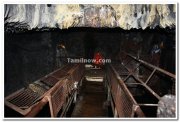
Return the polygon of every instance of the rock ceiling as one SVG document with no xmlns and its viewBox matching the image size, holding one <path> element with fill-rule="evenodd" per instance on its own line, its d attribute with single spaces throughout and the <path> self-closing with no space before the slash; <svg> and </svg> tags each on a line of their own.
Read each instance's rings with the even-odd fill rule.
<svg viewBox="0 0 180 122">
<path fill-rule="evenodd" d="M 6 4 L 4 7 L 5 24 L 12 23 L 16 27 L 20 26 L 22 23 L 28 25 L 24 27 L 29 30 L 35 28 L 41 28 L 45 27 L 50 28 L 58 28 L 63 29 L 73 27 L 101 27 L 110 28 L 119 27 L 126 30 L 133 28 L 139 29 L 140 28 L 144 29 L 148 27 L 153 28 L 157 26 L 162 28 L 169 27 L 175 27 L 176 19 L 175 20 L 176 10 L 176 4 L 114 4 L 104 5 L 96 4 L 98 5 L 84 4 L 45 4 Z"/>
</svg>

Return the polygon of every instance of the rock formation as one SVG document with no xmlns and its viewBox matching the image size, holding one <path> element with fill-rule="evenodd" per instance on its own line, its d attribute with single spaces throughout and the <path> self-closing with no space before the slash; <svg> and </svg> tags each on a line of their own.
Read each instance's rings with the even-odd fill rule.
<svg viewBox="0 0 180 122">
<path fill-rule="evenodd" d="M 71 27 L 100 27 L 111 28 L 118 27 L 122 28 L 126 30 L 133 28 L 139 29 L 140 28 L 144 29 L 148 27 L 153 28 L 157 26 L 164 28 L 168 27 L 170 28 L 174 28 L 176 23 L 176 4 L 120 4 L 104 5 L 96 4 L 98 5 L 86 4 L 60 4 L 62 5 L 56 4 L 6 4 L 4 7 L 5 25 L 6 23 L 5 29 L 8 29 L 8 27 L 23 28 L 29 30 L 36 28 L 40 29 L 41 28 L 58 28 L 63 29 Z"/>
</svg>

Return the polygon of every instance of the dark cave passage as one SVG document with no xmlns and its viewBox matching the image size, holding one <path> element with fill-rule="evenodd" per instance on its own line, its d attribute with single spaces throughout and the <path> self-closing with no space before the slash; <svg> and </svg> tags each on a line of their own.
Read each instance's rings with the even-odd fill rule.
<svg viewBox="0 0 180 122">
<path fill-rule="evenodd" d="M 129 118 L 149 118 L 153 119 L 158 118 L 158 120 L 166 118 L 174 120 L 178 118 L 178 101 L 177 97 L 178 93 L 177 85 L 179 85 L 177 80 L 178 58 L 176 56 L 178 49 L 177 41 L 178 37 L 176 31 L 179 27 L 177 23 L 178 3 L 172 3 L 134 4 L 130 3 L 120 4 L 106 4 L 103 2 L 100 4 L 59 4 L 63 1 L 59 1 L 58 5 L 54 3 L 32 4 L 21 4 L 14 2 L 11 4 L 3 4 L 4 14 L 4 93 L 4 119 L 10 119 L 27 117 L 36 118 L 59 118 L 60 122 L 65 117 L 70 119 L 74 118 L 81 120 L 80 118 L 116 118 L 120 119 Z"/>
<path fill-rule="evenodd" d="M 175 44 L 175 30 L 171 29 L 165 29 L 155 28 L 154 30 L 148 29 L 143 30 L 139 29 L 123 30 L 119 28 L 113 28 L 109 29 L 105 28 L 82 28 L 73 28 L 60 30 L 58 29 L 54 29 L 50 31 L 30 31 L 22 33 L 14 33 L 16 34 L 5 33 L 5 97 L 16 91 L 33 83 L 39 79 L 50 76 L 46 75 L 57 70 L 58 70 L 64 66 L 69 65 L 69 67 L 64 72 L 74 67 L 74 64 L 70 64 L 66 58 L 76 59 L 80 58 L 89 59 L 93 59 L 95 54 L 99 52 L 104 58 L 111 59 L 112 62 L 101 67 L 96 66 L 92 68 L 102 68 L 104 71 L 104 82 L 94 82 L 83 79 L 82 85 L 79 89 L 77 97 L 77 103 L 73 103 L 74 98 L 69 95 L 68 98 L 72 99 L 72 103 L 71 105 L 67 105 L 69 110 L 67 112 L 64 116 L 69 117 L 116 117 L 120 116 L 119 108 L 114 110 L 112 106 L 117 106 L 116 103 L 119 98 L 114 99 L 114 93 L 118 93 L 119 87 L 115 88 L 116 85 L 110 83 L 107 85 L 105 81 L 108 80 L 115 82 L 117 81 L 109 76 L 113 75 L 115 74 L 108 73 L 111 64 L 119 74 L 122 79 L 125 80 L 127 86 L 136 101 L 140 104 L 149 104 L 147 103 L 158 104 L 158 99 L 148 94 L 150 93 L 142 85 L 138 86 L 136 81 L 139 81 L 133 76 L 129 76 L 126 71 L 124 74 L 119 70 L 123 69 L 121 64 L 124 60 L 128 65 L 126 67 L 135 72 L 140 80 L 147 80 L 149 75 L 153 72 L 157 72 L 150 68 L 145 65 L 134 62 L 128 59 L 126 61 L 121 54 L 123 51 L 147 62 L 155 66 L 163 69 L 171 73 L 175 73 Z M 161 76 L 157 73 L 152 76 L 147 83 L 150 87 L 152 89 L 158 93 L 161 97 L 166 94 L 172 93 L 171 88 L 174 85 L 171 83 L 172 79 L 163 75 Z M 149 108 L 143 105 L 139 107 L 141 108 L 147 117 L 156 117 L 156 113 L 157 105 Z M 39 117 L 46 116 L 51 116 L 50 113 L 48 115 L 44 114 L 50 112 L 48 104 L 46 104 L 42 112 L 35 116 Z M 5 117 L 6 116 L 16 115 L 6 107 Z M 158 79 L 160 83 L 151 82 L 153 78 L 154 82 Z M 141 66 L 136 69 L 132 69 L 137 65 Z M 112 88 L 112 94 L 107 93 Z M 73 77 L 79 76 L 77 72 Z M 167 84 L 162 83 L 167 79 Z M 58 74 L 63 77 L 67 75 Z M 128 83 L 136 84 L 134 85 L 128 85 Z M 152 87 L 158 85 L 157 89 Z M 136 112 L 134 117 L 138 116 Z M 63 109 L 59 111 L 63 113 Z M 53 79 L 54 75 L 49 80 Z M 69 99 L 65 102 L 70 102 Z M 87 75 L 84 73 L 83 77 Z M 112 101 L 110 104 L 108 100 Z M 99 75 L 93 77 L 99 77 Z M 140 77 L 141 74 L 143 78 Z"/>
<path fill-rule="evenodd" d="M 115 60 L 118 58 L 119 52 L 123 50 L 136 56 L 142 57 L 146 61 L 154 65 L 157 65 L 162 68 L 170 72 L 175 73 L 175 33 L 171 30 L 155 29 L 157 30 L 134 30 L 126 31 L 118 28 L 110 29 L 84 28 L 71 28 L 67 30 L 58 30 L 43 32 L 30 31 L 30 32 L 14 34 L 5 34 L 5 81 L 8 81 L 10 83 L 5 83 L 6 88 L 5 96 L 17 89 L 25 85 L 62 66 L 67 62 L 67 57 L 81 57 L 88 58 L 92 59 L 95 52 L 101 52 L 104 57 L 109 58 Z M 161 52 L 156 56 L 152 57 L 152 53 L 153 45 L 159 45 Z M 57 47 L 61 44 L 65 46 L 65 49 L 61 49 L 59 52 L 60 59 L 57 59 Z M 14 90 L 13 84 L 11 87 L 11 84 L 15 82 L 19 84 Z"/>
</svg>

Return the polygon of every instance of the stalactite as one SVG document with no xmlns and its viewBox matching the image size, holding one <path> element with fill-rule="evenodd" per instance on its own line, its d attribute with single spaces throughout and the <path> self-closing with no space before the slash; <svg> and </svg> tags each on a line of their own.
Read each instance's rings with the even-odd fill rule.
<svg viewBox="0 0 180 122">
<path fill-rule="evenodd" d="M 100 5 L 102 4 L 94 5 L 81 5 L 77 4 L 71 5 L 65 5 L 61 4 L 61 5 L 54 4 L 50 5 L 36 4 L 29 4 L 25 5 L 21 4 L 6 4 L 5 7 L 5 16 L 10 18 L 6 20 L 6 23 L 17 22 L 21 23 L 25 23 L 28 25 L 26 29 L 30 30 L 36 28 L 41 28 L 45 27 L 52 28 L 60 28 L 60 29 L 72 27 L 107 27 L 111 28 L 118 27 L 122 28 L 126 30 L 133 28 L 139 29 L 140 28 L 144 29 L 148 27 L 153 28 L 157 26 L 164 28 L 168 27 L 173 28 L 175 27 L 175 23 L 176 5 L 170 4 L 143 4 L 145 5 L 139 4 L 126 4 Z"/>
</svg>

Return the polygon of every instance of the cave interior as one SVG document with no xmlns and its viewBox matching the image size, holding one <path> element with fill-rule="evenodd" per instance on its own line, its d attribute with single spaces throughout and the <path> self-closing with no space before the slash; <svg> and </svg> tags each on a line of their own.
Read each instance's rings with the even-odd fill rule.
<svg viewBox="0 0 180 122">
<path fill-rule="evenodd" d="M 24 87 L 42 77 L 68 64 L 67 58 L 76 58 L 93 59 L 96 52 L 100 52 L 106 59 L 111 59 L 112 63 L 120 63 L 119 61 L 121 60 L 120 53 L 122 51 L 126 52 L 153 65 L 173 74 L 175 74 L 176 68 L 176 27 L 163 27 L 157 26 L 153 28 L 148 27 L 144 29 L 140 28 L 123 29 L 120 27 L 89 27 L 83 26 L 85 27 L 54 28 L 49 27 L 38 29 L 33 29 L 22 31 L 13 32 L 5 31 L 4 34 L 4 41 L 5 67 L 4 71 L 5 75 L 4 89 L 5 87 L 4 95 L 5 97 L 18 90 Z M 147 93 L 143 100 L 137 94 L 141 92 L 137 92 L 134 97 L 136 101 L 144 103 L 149 103 L 146 101 L 150 101 L 157 104 L 158 100 Z M 146 115 L 156 117 L 156 107 L 152 109 L 142 107 L 141 109 L 145 111 Z M 88 94 L 92 90 L 91 86 L 84 86 L 84 82 L 82 90 L 83 91 Z M 69 113 L 66 114 L 66 117 L 70 116 L 75 118 L 77 113 L 70 114 L 75 104 L 73 103 L 70 108 Z M 155 44 L 160 51 L 157 57 L 152 55 Z M 97 112 L 101 116 L 106 116 L 112 117 L 113 113 L 111 109 L 108 109 L 108 112 L 104 115 Z M 51 116 L 46 113 L 47 112 L 42 112 L 36 116 Z M 101 85 L 92 83 L 93 88 L 96 92 L 96 87 L 102 87 Z M 81 116 L 96 116 L 90 113 L 85 113 Z M 140 89 L 144 92 L 149 92 L 140 87 L 136 87 L 136 90 Z M 130 92 L 134 93 L 134 89 L 129 86 L 127 87 L 131 89 Z M 5 116 L 16 116 L 14 115 L 8 115 L 8 109 L 6 113 L 5 111 Z M 47 105 L 42 109 L 45 111 L 44 109 L 48 109 Z M 52 7 L 52 5 L 48 3 L 48 7 Z M 88 101 L 92 101 L 88 98 L 84 97 Z M 95 95 L 93 99 L 98 99 Z M 96 94 L 100 94 L 98 91 Z M 101 99 L 107 99 L 102 97 Z M 105 63 L 104 67 L 107 65 Z M 95 107 L 91 109 L 96 109 Z M 91 89 L 90 91 L 87 89 Z M 89 107 L 87 104 L 87 108 Z"/>
</svg>

